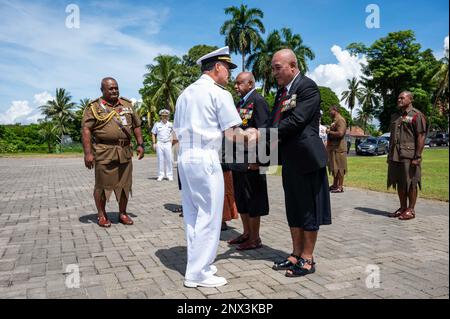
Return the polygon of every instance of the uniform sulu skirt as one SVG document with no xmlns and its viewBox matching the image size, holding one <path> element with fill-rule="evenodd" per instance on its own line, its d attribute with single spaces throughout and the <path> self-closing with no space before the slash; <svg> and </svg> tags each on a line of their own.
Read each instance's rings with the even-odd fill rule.
<svg viewBox="0 0 450 319">
<path fill-rule="evenodd" d="M 296 169 L 296 165 L 284 165 L 282 171 L 283 185 L 285 196 L 286 213 L 289 227 L 296 227 L 301 228 L 306 231 L 318 231 L 321 225 L 329 225 L 332 221 L 328 179 L 325 167 L 313 172 L 306 174 L 299 174 Z"/>
</svg>

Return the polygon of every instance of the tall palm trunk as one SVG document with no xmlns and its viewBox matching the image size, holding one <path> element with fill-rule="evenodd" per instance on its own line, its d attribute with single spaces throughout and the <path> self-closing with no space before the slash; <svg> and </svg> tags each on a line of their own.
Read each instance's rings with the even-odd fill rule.
<svg viewBox="0 0 450 319">
<path fill-rule="evenodd" d="M 242 72 L 245 72 L 245 53 L 242 53 Z"/>
</svg>

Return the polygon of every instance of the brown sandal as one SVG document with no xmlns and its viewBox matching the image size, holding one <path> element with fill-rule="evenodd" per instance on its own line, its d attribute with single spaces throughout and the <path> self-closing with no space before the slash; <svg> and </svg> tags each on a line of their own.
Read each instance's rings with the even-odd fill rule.
<svg viewBox="0 0 450 319">
<path fill-rule="evenodd" d="M 228 241 L 228 244 L 232 245 L 237 244 L 241 244 L 245 242 L 249 239 L 249 235 L 245 235 L 243 234 L 233 239 Z"/>
<path fill-rule="evenodd" d="M 248 240 L 243 243 L 242 243 L 235 249 L 240 250 L 248 250 L 257 249 L 262 247 L 262 244 L 261 239 L 257 239 L 256 241 L 252 240 Z"/>
<path fill-rule="evenodd" d="M 399 209 L 392 213 L 388 214 L 388 217 L 395 218 L 397 218 L 401 216 L 405 210 L 405 208 L 399 208 Z"/>
<path fill-rule="evenodd" d="M 102 217 L 98 217 L 98 224 L 100 227 L 104 227 L 107 228 L 111 226 L 111 222 L 104 216 L 100 216 Z"/>
<path fill-rule="evenodd" d="M 334 193 L 342 193 L 344 192 L 344 188 L 343 187 L 340 187 L 333 189 L 329 192 Z"/>
<path fill-rule="evenodd" d="M 400 220 L 407 220 L 414 219 L 415 217 L 415 213 L 414 209 L 410 208 L 408 208 L 403 211 L 403 212 L 399 217 Z"/>
</svg>

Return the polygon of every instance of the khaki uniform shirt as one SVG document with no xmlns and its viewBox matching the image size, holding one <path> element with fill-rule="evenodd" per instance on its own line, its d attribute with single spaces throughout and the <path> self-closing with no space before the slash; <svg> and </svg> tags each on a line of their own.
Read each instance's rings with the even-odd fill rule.
<svg viewBox="0 0 450 319">
<path fill-rule="evenodd" d="M 117 145 L 121 142 L 129 141 L 133 133 L 134 128 L 141 126 L 141 121 L 133 109 L 131 101 L 122 97 L 120 97 L 116 105 L 111 105 L 101 98 L 95 100 L 85 109 L 81 126 L 89 128 L 94 139 L 94 154 L 96 163 L 103 164 L 107 164 L 113 161 L 118 161 L 122 164 L 130 161 L 132 157 L 132 149 L 131 144 L 124 146 Z M 92 108 L 96 111 L 98 117 L 103 118 L 107 116 L 111 111 L 115 110 L 118 114 L 120 118 L 114 117 L 108 121 L 100 121 L 94 114 Z M 122 124 L 123 130 L 118 123 L 118 122 Z M 129 134 L 127 135 L 124 130 Z"/>
<path fill-rule="evenodd" d="M 416 154 L 416 141 L 419 134 L 426 132 L 426 118 L 420 111 L 412 107 L 410 107 L 403 112 L 396 113 L 391 117 L 390 132 L 390 148 L 388 158 L 390 161 L 399 162 L 403 162 L 412 160 Z"/>
<path fill-rule="evenodd" d="M 333 137 L 332 138 L 329 134 L 328 136 L 327 143 L 327 149 L 330 151 L 342 152 L 346 152 L 347 151 L 347 147 L 345 139 L 345 135 L 347 127 L 347 125 L 345 119 L 339 114 L 337 114 L 334 121 L 331 125 L 330 127 L 330 131 L 337 132 L 339 132 L 342 136 L 341 138 Z"/>
</svg>

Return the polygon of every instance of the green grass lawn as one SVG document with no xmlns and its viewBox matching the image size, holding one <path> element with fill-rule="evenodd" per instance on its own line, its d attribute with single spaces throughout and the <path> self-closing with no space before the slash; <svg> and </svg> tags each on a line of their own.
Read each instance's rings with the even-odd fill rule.
<svg viewBox="0 0 450 319">
<path fill-rule="evenodd" d="M 426 148 L 423 153 L 422 172 L 422 190 L 419 194 L 420 198 L 434 199 L 449 202 L 449 149 L 432 149 Z M 348 157 L 348 173 L 345 178 L 344 182 L 344 186 L 366 189 L 382 192 L 396 193 L 394 189 L 387 190 L 387 158 L 385 154 L 384 156 L 360 156 Z M 332 179 L 330 175 L 330 183 L 332 183 Z"/>
</svg>

